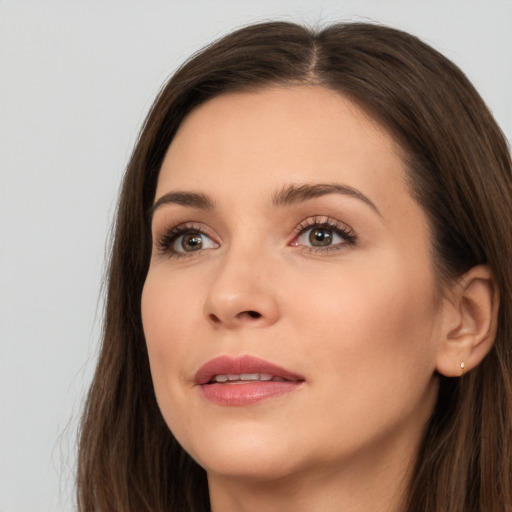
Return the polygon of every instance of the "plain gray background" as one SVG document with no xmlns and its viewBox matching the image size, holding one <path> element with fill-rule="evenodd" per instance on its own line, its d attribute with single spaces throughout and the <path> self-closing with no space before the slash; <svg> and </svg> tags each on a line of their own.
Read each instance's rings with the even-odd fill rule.
<svg viewBox="0 0 512 512">
<path fill-rule="evenodd" d="M 410 31 L 426 40 L 462 67 L 484 97 L 508 137 L 512 139 L 512 0 L 461 1 L 375 0 L 330 1 L 316 0 L 237 0 L 138 1 L 86 0 L 46 1 L 0 0 L 0 202 L 1 238 L 0 255 L 1 341 L 0 364 L 0 512 L 50 512 L 74 510 L 73 486 L 74 444 L 79 412 L 93 370 L 101 322 L 102 303 L 100 289 L 106 242 L 120 180 L 142 120 L 159 88 L 179 63 L 212 39 L 249 22 L 279 18 L 316 25 L 345 20 L 374 20 Z"/>
</svg>

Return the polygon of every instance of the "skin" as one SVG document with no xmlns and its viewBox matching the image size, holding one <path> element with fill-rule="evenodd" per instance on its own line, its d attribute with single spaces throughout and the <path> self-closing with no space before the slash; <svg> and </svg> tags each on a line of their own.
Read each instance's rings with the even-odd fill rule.
<svg viewBox="0 0 512 512">
<path fill-rule="evenodd" d="M 398 511 L 424 428 L 434 407 L 438 385 L 435 370 L 447 321 L 458 321 L 439 290 L 432 267 L 428 220 L 406 186 L 404 164 L 391 136 L 342 95 L 318 86 L 298 86 L 222 95 L 198 107 L 184 120 L 165 157 L 158 181 L 155 202 L 171 191 L 202 193 L 214 203 L 214 208 L 160 202 L 151 221 L 154 246 L 142 298 L 142 317 L 157 400 L 167 424 L 187 452 L 207 471 L 213 512 L 290 511 L 337 512 Z M 200 366 L 216 356 L 246 354 L 261 358 L 304 376 L 306 381 L 294 391 L 247 406 L 229 407 L 208 403 L 193 379 Z M 353 194 L 332 193 L 277 206 L 272 204 L 273 197 L 288 186 L 335 183 L 356 190 L 373 204 Z M 169 247 L 163 250 L 160 242 L 172 228 L 192 225 L 194 231 L 202 231 L 202 250 L 176 253 Z M 335 237 L 331 246 L 312 247 L 305 223 L 328 219 L 349 230 L 355 240 Z M 183 252 L 180 238 L 172 246 Z"/>
</svg>

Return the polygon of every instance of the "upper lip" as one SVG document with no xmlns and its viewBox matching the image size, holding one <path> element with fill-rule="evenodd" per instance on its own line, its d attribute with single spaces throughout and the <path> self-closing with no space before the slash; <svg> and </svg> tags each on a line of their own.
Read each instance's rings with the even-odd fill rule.
<svg viewBox="0 0 512 512">
<path fill-rule="evenodd" d="M 199 385 L 205 384 L 211 381 L 216 375 L 237 374 L 248 374 L 261 373 L 270 374 L 288 381 L 305 381 L 304 377 L 300 375 L 285 369 L 265 360 L 247 355 L 241 356 L 223 356 L 217 357 L 207 362 L 199 368 L 195 376 L 195 383 Z"/>
</svg>

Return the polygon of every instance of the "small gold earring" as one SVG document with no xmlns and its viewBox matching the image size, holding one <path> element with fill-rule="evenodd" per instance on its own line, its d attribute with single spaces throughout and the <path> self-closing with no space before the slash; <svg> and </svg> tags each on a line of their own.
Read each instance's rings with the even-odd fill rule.
<svg viewBox="0 0 512 512">
<path fill-rule="evenodd" d="M 464 374 L 465 368 L 465 364 L 463 360 L 460 364 L 461 374 L 462 375 Z"/>
</svg>

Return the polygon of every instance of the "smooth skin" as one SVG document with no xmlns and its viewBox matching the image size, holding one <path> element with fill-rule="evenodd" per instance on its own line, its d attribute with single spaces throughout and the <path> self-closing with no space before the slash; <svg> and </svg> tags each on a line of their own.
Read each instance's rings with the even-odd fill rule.
<svg viewBox="0 0 512 512">
<path fill-rule="evenodd" d="M 154 246 L 142 298 L 142 317 L 157 400 L 167 424 L 184 449 L 207 471 L 213 512 L 398 512 L 423 432 L 435 404 L 438 387 L 437 371 L 459 377 L 461 360 L 469 372 L 491 348 L 498 301 L 492 276 L 486 267 L 475 267 L 454 286 L 441 288 L 433 270 L 429 225 L 424 212 L 409 192 L 399 148 L 387 132 L 342 95 L 319 86 L 301 85 L 222 95 L 198 107 L 183 122 L 166 155 L 158 181 L 152 227 Z M 195 372 L 214 356 L 247 354 L 264 359 L 306 377 L 304 383 L 292 392 L 245 406 L 221 406 L 207 401 L 194 381 Z"/>
</svg>

